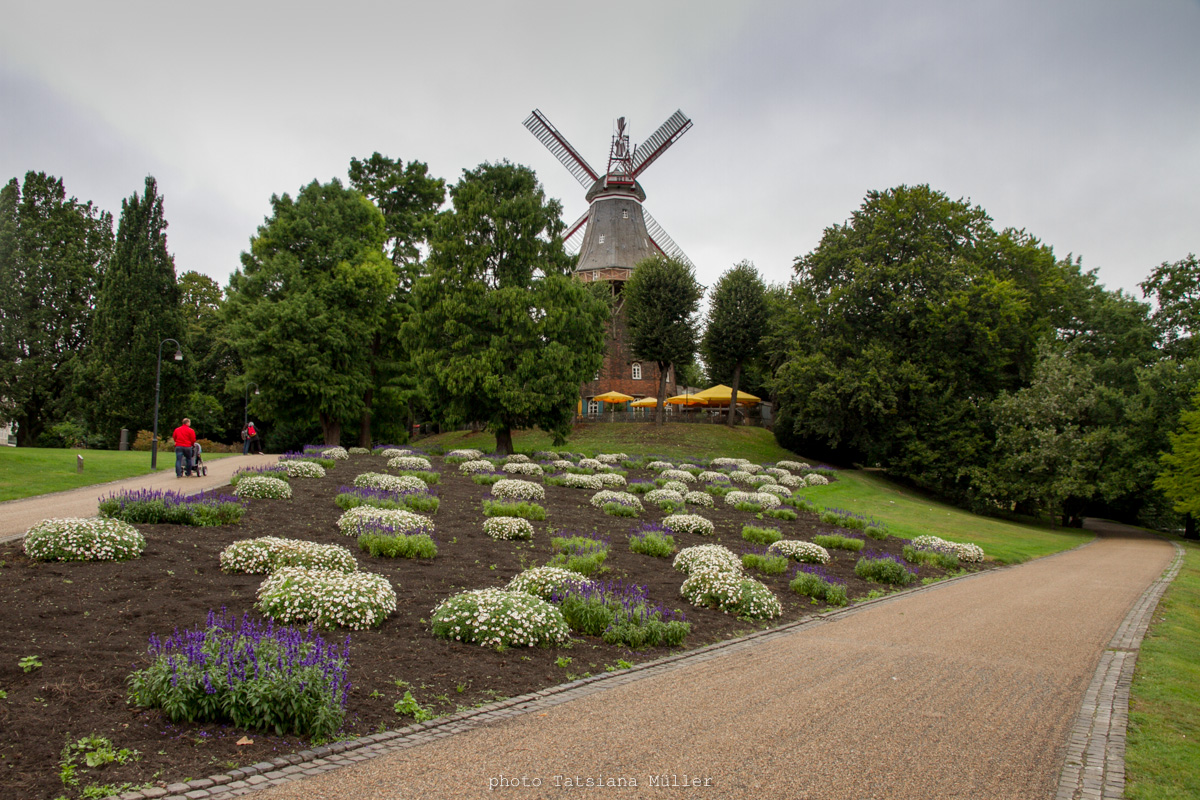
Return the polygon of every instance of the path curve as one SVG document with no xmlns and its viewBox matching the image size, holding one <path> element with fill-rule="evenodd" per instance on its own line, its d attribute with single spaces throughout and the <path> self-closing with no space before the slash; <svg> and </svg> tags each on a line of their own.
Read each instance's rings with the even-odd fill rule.
<svg viewBox="0 0 1200 800">
<path fill-rule="evenodd" d="M 280 782 L 254 795 L 257 800 L 324 800 L 426 798 L 783 798 L 807 800 L 1054 798 L 1072 725 L 1101 656 L 1133 607 L 1173 559 L 1172 545 L 1134 530 L 1109 531 L 1091 545 L 1009 569 L 992 571 L 867 604 L 759 641 L 736 645 L 618 680 L 601 681 L 491 714 L 469 725 L 450 722 L 410 737 L 417 743 L 388 753 L 386 743 L 315 764 L 287 767 L 210 788 L 214 796 L 228 796 Z M 589 782 L 635 781 L 637 786 L 587 786 Z M 336 770 L 333 760 L 362 762 Z M 299 774 L 332 770 L 296 781 Z"/>
<path fill-rule="evenodd" d="M 116 491 L 142 489 L 175 490 L 193 492 L 225 486 L 239 468 L 275 463 L 278 459 L 277 455 L 233 455 L 223 458 L 206 460 L 207 476 L 195 478 L 176 478 L 171 469 L 126 479 L 83 487 L 71 490 L 0 503 L 0 542 L 21 538 L 30 526 L 44 519 L 59 517 L 86 517 L 96 515 L 98 498 Z"/>
</svg>

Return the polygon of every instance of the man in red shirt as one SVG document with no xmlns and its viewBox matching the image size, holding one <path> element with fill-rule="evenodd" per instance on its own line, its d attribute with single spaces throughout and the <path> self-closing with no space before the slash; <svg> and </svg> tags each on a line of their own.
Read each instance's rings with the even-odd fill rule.
<svg viewBox="0 0 1200 800">
<path fill-rule="evenodd" d="M 186 474 L 190 476 L 193 468 L 192 457 L 192 446 L 196 441 L 196 433 L 190 426 L 190 419 L 184 418 L 181 425 L 174 430 L 173 435 L 175 445 L 176 459 L 175 471 L 178 478 Z"/>
</svg>

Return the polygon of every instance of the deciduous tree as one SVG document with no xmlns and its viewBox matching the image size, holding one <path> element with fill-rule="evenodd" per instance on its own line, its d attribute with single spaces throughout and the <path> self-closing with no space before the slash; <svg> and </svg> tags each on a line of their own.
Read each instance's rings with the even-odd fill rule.
<svg viewBox="0 0 1200 800">
<path fill-rule="evenodd" d="M 737 403 L 736 399 L 744 365 L 760 356 L 768 324 L 768 309 L 765 286 L 751 262 L 743 261 L 724 273 L 712 289 L 707 324 L 702 344 L 704 355 L 712 375 L 732 373 L 730 405 L 726 424 L 733 426 Z"/>
<path fill-rule="evenodd" d="M 1200 386 L 1193 397 L 1192 407 L 1181 414 L 1178 430 L 1170 436 L 1171 450 L 1163 453 L 1161 459 L 1163 468 L 1155 484 L 1174 504 L 1175 511 L 1186 516 L 1185 535 L 1192 539 L 1200 538 L 1197 534 L 1195 523 L 1196 517 L 1200 515 Z"/>
</svg>

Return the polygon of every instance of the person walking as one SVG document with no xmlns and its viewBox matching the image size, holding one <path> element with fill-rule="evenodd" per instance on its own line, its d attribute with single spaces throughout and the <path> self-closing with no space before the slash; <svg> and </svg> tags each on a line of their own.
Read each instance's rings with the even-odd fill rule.
<svg viewBox="0 0 1200 800">
<path fill-rule="evenodd" d="M 260 438 L 254 423 L 250 421 L 247 427 L 247 432 L 248 436 L 247 443 L 249 452 L 256 452 L 261 455 L 263 452 Z"/>
<path fill-rule="evenodd" d="M 195 431 L 190 427 L 190 419 L 184 418 L 181 425 L 174 430 L 173 434 L 176 456 L 175 470 L 177 478 L 181 478 L 186 474 L 190 476 L 193 467 L 192 448 L 197 439 Z"/>
</svg>

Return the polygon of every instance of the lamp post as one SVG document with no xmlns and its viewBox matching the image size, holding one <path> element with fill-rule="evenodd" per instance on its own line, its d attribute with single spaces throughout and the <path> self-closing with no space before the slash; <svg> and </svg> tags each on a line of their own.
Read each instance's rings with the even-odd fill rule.
<svg viewBox="0 0 1200 800">
<path fill-rule="evenodd" d="M 157 456 L 159 401 L 160 393 L 162 345 L 169 341 L 175 343 L 177 348 L 174 358 L 176 362 L 181 362 L 183 358 L 181 347 L 177 341 L 171 338 L 161 340 L 158 349 L 156 372 L 155 403 L 154 408 L 152 442 L 152 455 L 151 464 L 152 470 L 156 469 Z"/>
<path fill-rule="evenodd" d="M 243 425 L 244 429 L 248 424 L 248 402 L 250 385 L 255 387 L 254 393 L 257 397 L 260 393 L 258 384 L 254 382 L 250 382 L 246 384 L 245 391 L 244 416 Z"/>
</svg>

